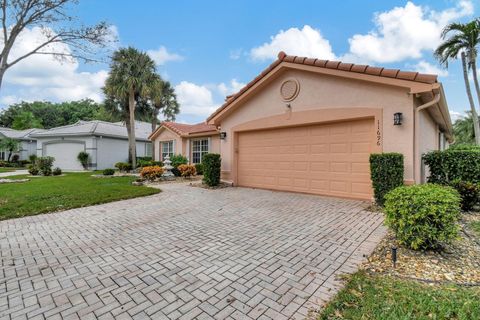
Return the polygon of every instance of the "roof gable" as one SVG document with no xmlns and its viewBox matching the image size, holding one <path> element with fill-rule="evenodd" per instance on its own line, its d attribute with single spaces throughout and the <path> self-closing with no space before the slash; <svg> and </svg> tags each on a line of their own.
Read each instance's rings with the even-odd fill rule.
<svg viewBox="0 0 480 320">
<path fill-rule="evenodd" d="M 415 93 L 429 91 L 440 86 L 437 82 L 437 76 L 433 75 L 407 71 L 403 71 L 396 69 L 388 69 L 381 67 L 376 67 L 365 65 L 358 65 L 350 63 L 343 63 L 339 61 L 333 61 L 287 55 L 283 52 L 279 52 L 277 60 L 264 70 L 256 77 L 235 94 L 227 97 L 225 103 L 207 118 L 208 124 L 219 124 L 215 121 L 224 116 L 225 112 L 251 93 L 262 83 L 272 78 L 274 74 L 285 68 L 290 68 L 355 79 L 408 88 L 411 93 Z"/>
<path fill-rule="evenodd" d="M 161 123 L 161 124 L 151 135 L 150 133 L 149 139 L 154 139 L 160 133 L 163 128 L 169 129 L 171 131 L 180 136 L 188 136 L 200 134 L 204 133 L 207 134 L 215 134 L 217 130 L 215 126 L 204 123 L 193 124 L 185 124 L 173 122 L 166 121 Z"/>
</svg>

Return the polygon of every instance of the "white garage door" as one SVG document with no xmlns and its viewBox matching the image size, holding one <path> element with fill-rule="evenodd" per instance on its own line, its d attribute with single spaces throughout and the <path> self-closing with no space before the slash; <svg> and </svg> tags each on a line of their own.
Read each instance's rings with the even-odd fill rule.
<svg viewBox="0 0 480 320">
<path fill-rule="evenodd" d="M 63 170 L 73 170 L 71 171 L 84 170 L 77 158 L 80 151 L 85 151 L 83 143 L 70 143 L 66 142 L 64 143 L 58 143 L 50 144 L 46 145 L 46 151 L 45 156 L 50 156 L 55 158 L 53 166 L 55 167 L 59 167 Z"/>
</svg>

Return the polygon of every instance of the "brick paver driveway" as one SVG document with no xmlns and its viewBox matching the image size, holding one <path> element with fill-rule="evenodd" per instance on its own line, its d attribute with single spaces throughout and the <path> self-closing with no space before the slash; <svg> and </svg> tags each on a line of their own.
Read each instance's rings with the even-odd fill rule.
<svg viewBox="0 0 480 320">
<path fill-rule="evenodd" d="M 157 195 L 57 213 L 0 222 L 1 271 L 0 276 L 0 319 L 88 319 L 131 318 L 146 319 L 302 319 L 311 308 L 316 308 L 332 296 L 339 286 L 336 275 L 354 271 L 364 255 L 370 252 L 385 232 L 380 215 L 363 210 L 366 204 L 355 201 L 279 192 L 239 188 L 229 188 L 211 191 L 179 184 L 162 185 L 163 192 Z"/>
</svg>

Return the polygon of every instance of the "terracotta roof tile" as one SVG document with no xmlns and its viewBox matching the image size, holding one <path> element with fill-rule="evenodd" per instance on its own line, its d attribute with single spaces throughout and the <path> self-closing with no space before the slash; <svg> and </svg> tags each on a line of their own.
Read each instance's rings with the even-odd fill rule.
<svg viewBox="0 0 480 320">
<path fill-rule="evenodd" d="M 212 125 L 209 125 L 205 123 L 201 123 L 190 125 L 192 124 L 185 124 L 173 122 L 162 122 L 162 126 L 164 126 L 181 135 L 186 135 L 204 132 L 215 131 L 216 127 Z"/>
<path fill-rule="evenodd" d="M 339 61 L 333 61 L 310 58 L 288 55 L 282 51 L 278 55 L 278 59 L 275 61 L 258 76 L 251 81 L 238 92 L 226 100 L 227 101 L 208 118 L 210 119 L 225 108 L 243 93 L 249 89 L 262 78 L 281 63 L 284 62 L 314 66 L 322 68 L 336 69 L 347 72 L 363 73 L 369 75 L 418 82 L 432 84 L 437 82 L 437 75 L 427 74 L 423 74 L 415 72 L 409 72 L 396 69 L 386 69 L 381 67 L 377 67 L 365 65 L 358 65 L 350 63 L 343 63 Z"/>
</svg>

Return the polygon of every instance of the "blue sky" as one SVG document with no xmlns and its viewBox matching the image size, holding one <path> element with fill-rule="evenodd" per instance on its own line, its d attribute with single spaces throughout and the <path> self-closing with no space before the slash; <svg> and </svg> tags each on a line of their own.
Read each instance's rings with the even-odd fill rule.
<svg viewBox="0 0 480 320">
<path fill-rule="evenodd" d="M 414 1 L 342 1 L 340 7 L 339 2 L 314 1 L 170 1 L 138 0 L 134 1 L 81 0 L 74 13 L 88 25 L 103 20 L 111 24 L 119 39 L 118 46 L 132 46 L 148 52 L 157 62 L 159 72 L 175 86 L 182 106 L 178 121 L 193 123 L 204 120 L 207 115 L 222 103 L 224 96 L 238 90 L 275 59 L 276 53 L 281 49 L 290 54 L 302 55 L 440 74 L 451 111 L 461 113 L 468 109 L 460 66 L 453 62 L 447 71 L 440 68 L 432 58 L 432 49 L 438 46 L 440 30 L 448 23 L 454 21 L 466 21 L 478 15 L 479 2 L 466 0 Z M 48 100 L 55 101 L 74 100 L 88 97 L 101 101 L 100 89 L 108 71 L 108 64 L 84 65 L 78 62 L 73 64 L 61 63 L 44 56 L 38 56 L 21 63 L 6 74 L 5 82 L 0 94 L 0 108 L 21 100 Z M 18 49 L 20 51 L 41 36 L 34 30 L 29 30 L 23 37 Z"/>
</svg>

